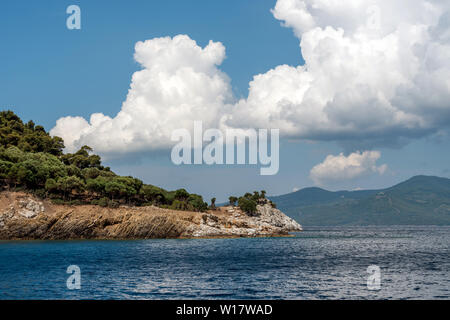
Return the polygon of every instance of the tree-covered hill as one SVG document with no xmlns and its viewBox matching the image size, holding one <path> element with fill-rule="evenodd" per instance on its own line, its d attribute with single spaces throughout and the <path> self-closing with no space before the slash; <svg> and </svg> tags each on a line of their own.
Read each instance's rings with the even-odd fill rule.
<svg viewBox="0 0 450 320">
<path fill-rule="evenodd" d="M 168 191 L 152 185 L 145 184 L 139 179 L 129 176 L 119 176 L 101 164 L 101 159 L 98 155 L 92 154 L 92 149 L 86 145 L 74 153 L 63 153 L 64 143 L 60 137 L 51 137 L 42 126 L 36 125 L 31 121 L 25 124 L 18 116 L 11 111 L 1 111 L 0 116 L 0 178 L 2 190 L 25 190 L 33 193 L 43 198 L 49 198 L 55 202 L 77 204 L 88 203 L 114 207 L 121 204 L 140 205 L 147 205 L 151 204 L 180 210 L 204 211 L 208 208 L 201 195 L 191 194 L 184 189 L 173 191 Z"/>
<path fill-rule="evenodd" d="M 317 188 L 307 188 L 286 195 L 271 197 L 271 200 L 276 201 L 280 209 L 303 225 L 450 225 L 450 179 L 431 176 L 415 176 L 408 180 L 389 188 L 380 190 L 348 191 L 332 192 Z"/>
</svg>

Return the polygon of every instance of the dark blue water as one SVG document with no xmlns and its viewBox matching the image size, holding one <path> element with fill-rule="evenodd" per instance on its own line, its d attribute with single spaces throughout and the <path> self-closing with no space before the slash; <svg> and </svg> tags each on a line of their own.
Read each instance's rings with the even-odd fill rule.
<svg viewBox="0 0 450 320">
<path fill-rule="evenodd" d="M 107 241 L 40 241 L 0 242 L 0 299 L 222 299 L 426 299 L 450 299 L 450 227 L 321 227 L 307 229 L 291 238 L 164 240 Z M 78 265 L 81 270 L 81 290 L 67 290 L 66 281 L 69 276 L 66 272 L 68 265 Z M 368 265 L 378 265 L 381 270 L 381 286 L 379 291 L 372 291 L 367 289 Z"/>
</svg>

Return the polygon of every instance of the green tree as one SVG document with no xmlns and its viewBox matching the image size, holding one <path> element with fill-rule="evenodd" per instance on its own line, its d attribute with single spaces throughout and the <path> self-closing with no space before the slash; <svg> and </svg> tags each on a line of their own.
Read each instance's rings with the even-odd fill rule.
<svg viewBox="0 0 450 320">
<path fill-rule="evenodd" d="M 8 175 L 14 182 L 14 186 L 21 185 L 32 185 L 34 178 L 33 172 L 22 163 L 15 163 L 10 169 Z"/>
<path fill-rule="evenodd" d="M 238 201 L 238 198 L 234 196 L 230 196 L 229 199 L 229 203 L 231 206 L 235 206 L 237 201 Z"/>
<path fill-rule="evenodd" d="M 62 192 L 64 196 L 64 200 L 66 199 L 66 195 L 69 194 L 69 197 L 71 200 L 72 196 L 72 192 L 80 193 L 85 190 L 85 183 L 79 177 L 75 176 L 64 176 L 66 177 L 62 177 L 57 180 L 57 188 Z"/>
<path fill-rule="evenodd" d="M 58 137 L 52 137 L 46 132 L 42 126 L 36 126 L 31 120 L 25 125 L 20 118 L 11 111 L 8 110 L 0 112 L 0 145 L 7 147 L 14 146 L 19 147 L 22 151 L 31 152 L 43 152 L 59 156 L 61 155 L 64 147 L 63 140 Z"/>
<path fill-rule="evenodd" d="M 85 168 L 81 170 L 81 174 L 84 178 L 85 179 L 94 179 L 98 177 L 101 173 L 101 172 L 98 168 L 92 167 L 88 167 L 90 168 Z"/>
<path fill-rule="evenodd" d="M 1 160 L 0 161 L 0 178 L 3 179 L 8 179 L 9 177 L 8 173 L 13 165 L 13 163 L 9 161 Z"/>
<path fill-rule="evenodd" d="M 256 203 L 260 198 L 260 196 L 258 191 L 254 191 L 252 197 L 251 195 L 251 199 L 253 199 Z"/>
<path fill-rule="evenodd" d="M 165 193 L 163 189 L 150 185 L 143 185 L 141 189 L 140 190 L 140 194 L 144 201 L 149 202 L 151 202 L 156 205 L 160 204 L 164 204 L 166 202 L 166 198 L 164 194 Z"/>
<path fill-rule="evenodd" d="M 58 185 L 56 181 L 54 179 L 50 178 L 46 180 L 45 186 L 45 190 L 49 193 L 53 193 L 57 191 L 58 189 Z"/>
<path fill-rule="evenodd" d="M 104 195 L 106 193 L 105 189 L 107 181 L 107 179 L 101 176 L 99 176 L 94 179 L 88 179 L 86 182 L 87 190 L 91 192 L 92 193 L 96 193 L 100 195 Z"/>
<path fill-rule="evenodd" d="M 211 200 L 211 203 L 210 208 L 213 210 L 217 209 L 216 208 L 215 204 L 216 200 L 216 199 L 214 196 Z"/>
<path fill-rule="evenodd" d="M 108 181 L 105 186 L 105 190 L 106 194 L 108 194 L 111 199 L 114 200 L 114 197 L 118 197 L 125 192 L 126 186 L 121 183 L 118 182 L 113 180 L 114 181 Z"/>
<path fill-rule="evenodd" d="M 190 194 L 188 198 L 189 207 L 188 209 L 190 210 L 202 212 L 206 211 L 208 207 L 207 203 L 203 201 L 203 200 L 202 196 L 195 194 Z"/>
<path fill-rule="evenodd" d="M 240 208 L 242 210 L 249 215 L 252 215 L 256 213 L 256 205 L 257 205 L 255 201 L 246 197 L 240 197 L 238 201 L 238 205 Z"/>
<path fill-rule="evenodd" d="M 189 195 L 189 193 L 184 189 L 177 189 L 175 193 L 175 199 L 182 201 L 184 201 L 188 199 Z"/>
</svg>

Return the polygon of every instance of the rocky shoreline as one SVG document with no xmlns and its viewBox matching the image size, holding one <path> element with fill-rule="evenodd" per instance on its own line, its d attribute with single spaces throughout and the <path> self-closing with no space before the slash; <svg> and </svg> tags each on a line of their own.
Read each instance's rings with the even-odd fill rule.
<svg viewBox="0 0 450 320">
<path fill-rule="evenodd" d="M 0 193 L 0 240 L 47 240 L 92 239 L 137 239 L 160 238 L 207 238 L 240 237 L 285 236 L 294 231 L 301 231 L 302 227 L 298 223 L 267 203 L 258 205 L 256 215 L 248 216 L 237 207 L 227 206 L 204 212 L 194 212 L 165 209 L 153 206 L 139 207 L 120 206 L 119 208 L 107 208 L 91 205 L 81 205 L 73 206 L 52 204 L 50 201 L 38 199 L 29 194 L 21 192 L 9 192 L 5 191 Z"/>
</svg>

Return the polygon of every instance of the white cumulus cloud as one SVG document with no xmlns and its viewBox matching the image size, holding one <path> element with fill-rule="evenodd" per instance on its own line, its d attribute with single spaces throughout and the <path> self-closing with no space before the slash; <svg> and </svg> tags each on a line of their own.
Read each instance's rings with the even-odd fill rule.
<svg viewBox="0 0 450 320">
<path fill-rule="evenodd" d="M 272 12 L 286 26 L 292 28 L 299 39 L 301 51 L 305 64 L 301 66 L 280 65 L 263 74 L 256 75 L 250 84 L 248 98 L 240 100 L 225 123 L 231 126 L 281 127 L 281 133 L 288 136 L 313 140 L 339 141 L 350 144 L 357 148 L 393 144 L 400 138 L 408 139 L 436 132 L 450 125 L 450 18 L 448 1 L 402 0 L 394 1 L 388 0 L 370 1 L 356 0 L 340 1 L 318 0 L 278 0 Z"/>
<path fill-rule="evenodd" d="M 171 134 L 174 129 L 183 128 L 192 129 L 194 120 L 202 120 L 204 127 L 216 127 L 228 101 L 231 97 L 231 90 L 228 77 L 216 67 L 225 59 L 225 47 L 219 42 L 211 42 L 203 49 L 185 34 L 172 37 L 158 38 L 136 43 L 134 59 L 144 68 L 133 74 L 128 95 L 119 112 L 113 119 L 98 112 L 91 115 L 89 122 L 80 117 L 65 117 L 58 120 L 55 127 L 51 130 L 51 134 L 61 136 L 65 141 L 68 150 L 72 151 L 86 144 L 92 146 L 97 153 L 116 153 L 160 149 L 172 145 Z"/>
<path fill-rule="evenodd" d="M 369 149 L 440 132 L 450 128 L 450 2 L 433 0 L 376 0 L 372 1 L 356 0 L 337 1 L 325 0 L 278 0 L 272 12 L 274 17 L 293 30 L 300 43 L 300 48 L 305 64 L 296 66 L 280 65 L 262 74 L 255 75 L 249 86 L 249 96 L 234 103 L 229 80 L 219 67 L 225 57 L 225 47 L 219 42 L 210 42 L 204 49 L 186 35 L 153 39 L 136 43 L 134 58 L 143 68 L 133 74 L 128 94 L 119 113 L 113 119 L 100 113 L 93 114 L 88 121 L 79 117 L 60 118 L 50 134 L 63 136 L 69 151 L 88 143 L 99 153 L 141 151 L 168 148 L 174 144 L 170 140 L 172 130 L 179 128 L 192 129 L 194 120 L 203 120 L 204 127 L 229 128 L 279 128 L 281 136 L 318 141 L 338 141 L 352 150 Z"/>
<path fill-rule="evenodd" d="M 355 152 L 346 156 L 342 153 L 336 156 L 329 154 L 323 162 L 313 167 L 310 172 L 310 178 L 318 185 L 328 185 L 326 184 L 351 180 L 373 174 L 384 174 L 387 169 L 387 165 L 385 164 L 378 166 L 376 163 L 381 155 L 379 151 L 366 151 L 362 152 Z"/>
</svg>

